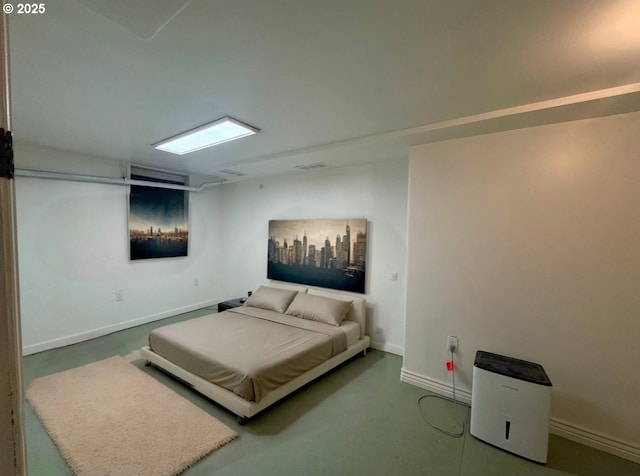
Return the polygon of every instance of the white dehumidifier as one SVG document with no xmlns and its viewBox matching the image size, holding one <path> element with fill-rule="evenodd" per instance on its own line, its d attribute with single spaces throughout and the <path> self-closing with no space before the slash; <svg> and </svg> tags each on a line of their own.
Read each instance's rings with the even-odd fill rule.
<svg viewBox="0 0 640 476">
<path fill-rule="evenodd" d="M 545 463 L 547 459 L 550 406 L 551 383 L 542 366 L 538 364 L 479 350 L 474 361 L 470 433 L 475 437 L 495 446 L 540 463 Z"/>
</svg>

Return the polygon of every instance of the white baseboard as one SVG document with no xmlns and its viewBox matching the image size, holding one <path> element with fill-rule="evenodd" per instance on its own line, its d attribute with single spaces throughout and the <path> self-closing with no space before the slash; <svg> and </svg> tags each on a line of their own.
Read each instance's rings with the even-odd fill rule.
<svg viewBox="0 0 640 476">
<path fill-rule="evenodd" d="M 550 432 L 554 434 L 585 445 L 640 464 L 640 446 L 636 443 L 625 441 L 552 417 L 550 421 Z M 443 382 L 402 368 L 401 373 L 401 381 L 433 392 L 451 398 L 453 393 L 451 385 Z M 456 398 L 463 403 L 471 404 L 471 393 L 467 391 L 456 389 Z"/>
<path fill-rule="evenodd" d="M 219 298 L 189 305 L 155 314 L 146 316 L 88 331 L 34 344 L 23 346 L 23 354 L 24 356 L 85 341 L 112 333 L 169 317 L 199 309 L 205 307 L 215 305 L 224 300 Z M 375 342 L 371 342 L 371 348 L 401 356 L 404 356 L 404 349 L 399 346 L 391 344 Z"/>
<path fill-rule="evenodd" d="M 145 316 L 80 333 L 62 337 L 34 344 L 23 346 L 23 356 L 70 345 L 106 335 L 122 330 L 134 327 L 187 312 L 193 311 L 201 308 L 214 305 L 222 301 L 222 299 L 214 299 L 201 302 L 165 311 L 151 315 Z"/>
<path fill-rule="evenodd" d="M 401 371 L 401 381 L 424 389 L 443 396 L 453 398 L 453 385 L 407 370 L 403 368 Z M 471 393 L 467 391 L 456 388 L 456 400 L 469 405 L 471 404 Z"/>
<path fill-rule="evenodd" d="M 396 345 L 384 343 L 374 342 L 372 341 L 370 345 L 371 348 L 377 350 L 386 352 L 401 356 L 404 356 L 404 349 L 401 347 Z"/>
<path fill-rule="evenodd" d="M 640 445 L 626 441 L 592 430 L 552 417 L 550 420 L 550 432 L 554 434 L 585 445 L 629 460 L 640 464 Z"/>
</svg>

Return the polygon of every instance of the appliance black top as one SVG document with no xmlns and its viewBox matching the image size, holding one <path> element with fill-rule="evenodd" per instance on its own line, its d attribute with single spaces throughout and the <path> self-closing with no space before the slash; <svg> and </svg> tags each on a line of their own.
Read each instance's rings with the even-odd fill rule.
<svg viewBox="0 0 640 476">
<path fill-rule="evenodd" d="M 479 350 L 476 354 L 474 366 L 485 370 L 532 383 L 547 386 L 553 386 L 542 366 L 535 363 L 501 355 Z"/>
</svg>

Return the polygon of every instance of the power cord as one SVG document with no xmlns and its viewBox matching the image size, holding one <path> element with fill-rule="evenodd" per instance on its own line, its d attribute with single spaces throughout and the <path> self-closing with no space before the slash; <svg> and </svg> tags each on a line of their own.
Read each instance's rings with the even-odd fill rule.
<svg viewBox="0 0 640 476">
<path fill-rule="evenodd" d="M 450 348 L 451 358 L 451 362 L 453 363 L 453 367 L 451 371 L 452 375 L 453 399 L 439 395 L 423 395 L 419 397 L 417 402 L 423 419 L 432 427 L 452 437 L 458 438 L 464 435 L 465 427 L 465 418 L 463 415 L 462 419 L 458 419 L 457 422 L 459 426 L 459 430 L 448 430 L 438 426 L 433 423 L 427 418 L 421 405 L 421 401 L 424 399 L 431 398 L 443 400 L 454 403 L 454 405 L 467 406 L 463 403 L 456 400 L 455 372 L 454 348 Z"/>
</svg>

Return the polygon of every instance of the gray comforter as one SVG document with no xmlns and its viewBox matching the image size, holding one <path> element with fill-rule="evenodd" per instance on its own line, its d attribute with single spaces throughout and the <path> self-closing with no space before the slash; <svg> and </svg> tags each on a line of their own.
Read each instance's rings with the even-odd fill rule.
<svg viewBox="0 0 640 476">
<path fill-rule="evenodd" d="M 347 346 L 346 334 L 339 328 L 320 323 L 257 308 L 243 306 L 229 310 L 162 327 L 151 332 L 148 343 L 153 351 L 188 371 L 208 381 L 231 391 L 248 400 L 258 402 L 269 392 L 345 350 Z"/>
</svg>

